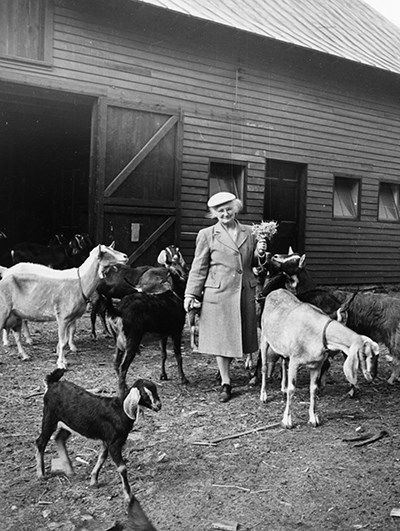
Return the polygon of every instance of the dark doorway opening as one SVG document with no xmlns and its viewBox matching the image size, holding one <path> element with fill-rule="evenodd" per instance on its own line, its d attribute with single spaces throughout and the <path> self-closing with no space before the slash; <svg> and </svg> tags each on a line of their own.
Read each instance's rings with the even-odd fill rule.
<svg viewBox="0 0 400 531">
<path fill-rule="evenodd" d="M 4 231 L 12 243 L 23 241 L 37 242 L 46 244 L 55 234 L 63 235 L 67 238 L 76 233 L 88 232 L 90 148 L 92 104 L 72 100 L 62 101 L 7 93 L 0 96 L 0 230 Z"/>
<path fill-rule="evenodd" d="M 305 207 L 306 173 L 306 165 L 297 163 L 275 160 L 267 160 L 264 205 L 264 220 L 273 220 L 278 222 L 278 232 L 271 241 L 270 251 L 274 253 L 287 253 L 290 245 L 295 252 L 304 252 L 304 229 Z"/>
</svg>

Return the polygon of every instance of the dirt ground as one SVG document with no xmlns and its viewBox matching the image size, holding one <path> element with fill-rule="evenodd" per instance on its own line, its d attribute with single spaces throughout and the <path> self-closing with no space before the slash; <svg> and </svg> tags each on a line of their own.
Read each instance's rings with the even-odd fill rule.
<svg viewBox="0 0 400 531">
<path fill-rule="evenodd" d="M 215 359 L 191 352 L 185 330 L 184 367 L 191 384 L 184 388 L 178 380 L 175 360 L 171 351 L 167 367 L 170 381 L 159 382 L 160 358 L 157 342 L 148 342 L 130 368 L 129 382 L 139 377 L 150 378 L 158 384 L 163 407 L 159 413 L 146 412 L 145 417 L 131 433 L 124 450 L 132 489 L 158 531 L 206 531 L 220 528 L 216 524 L 238 524 L 239 531 L 342 530 L 400 530 L 400 518 L 390 517 L 391 509 L 400 507 L 399 395 L 400 383 L 390 386 L 386 383 L 391 368 L 382 348 L 379 377 L 372 385 L 362 381 L 360 397 L 353 399 L 345 398 L 347 388 L 339 358 L 334 360 L 330 380 L 318 406 L 323 423 L 319 428 L 308 427 L 308 371 L 300 370 L 296 398 L 295 429 L 286 430 L 276 427 L 225 440 L 213 446 L 196 444 L 276 423 L 281 420 L 284 404 L 277 375 L 270 387 L 268 404 L 264 405 L 259 402 L 259 388 L 248 387 L 248 374 L 241 360 L 233 366 L 234 398 L 227 404 L 219 403 Z M 116 523 L 127 520 L 119 478 L 110 459 L 100 474 L 100 488 L 89 487 L 89 477 L 100 444 L 74 435 L 68 445 L 76 473 L 75 477 L 54 474 L 41 481 L 35 476 L 35 441 L 40 429 L 44 385 L 43 377 L 55 368 L 56 329 L 54 324 L 31 324 L 34 341 L 31 361 L 21 362 L 14 347 L 0 349 L 1 398 L 2 410 L 0 429 L 1 460 L 0 529 L 9 531 L 66 530 L 106 531 Z M 113 343 L 100 332 L 96 342 L 91 339 L 88 314 L 79 321 L 77 336 L 78 354 L 68 354 L 70 365 L 65 378 L 96 392 L 114 393 L 117 381 L 112 367 Z M 343 439 L 386 430 L 389 435 L 374 443 L 359 447 Z M 54 443 L 50 442 L 45 455 L 47 470 L 57 454 Z"/>
</svg>

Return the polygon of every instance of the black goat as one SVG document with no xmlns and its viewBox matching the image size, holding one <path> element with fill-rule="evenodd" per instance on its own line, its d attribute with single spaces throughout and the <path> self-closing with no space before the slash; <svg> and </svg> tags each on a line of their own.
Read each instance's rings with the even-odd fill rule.
<svg viewBox="0 0 400 531">
<path fill-rule="evenodd" d="M 165 365 L 167 357 L 166 347 L 168 336 L 173 340 L 174 352 L 178 367 L 178 371 L 182 384 L 189 383 L 183 371 L 181 349 L 182 333 L 186 316 L 183 304 L 183 296 L 186 283 L 186 279 L 182 278 L 170 269 L 170 273 L 173 283 L 173 290 L 168 290 L 158 294 L 150 294 L 142 292 L 136 292 L 126 296 L 114 307 L 113 302 L 107 299 L 107 316 L 116 341 L 115 367 L 121 383 L 125 381 L 127 372 L 130 365 L 137 353 L 143 336 L 148 333 L 154 333 L 161 336 L 162 364 L 160 380 L 167 380 Z"/>
<path fill-rule="evenodd" d="M 23 242 L 15 244 L 12 249 L 11 254 L 13 265 L 22 262 L 38 263 L 54 269 L 58 269 L 62 270 L 80 266 L 85 261 L 93 247 L 92 242 L 87 234 L 76 234 L 70 241 L 65 243 L 52 245 L 44 245 L 36 243 L 27 242 Z"/>
<path fill-rule="evenodd" d="M 126 465 L 122 457 L 122 449 L 133 426 L 137 413 L 138 407 L 142 406 L 157 412 L 161 409 L 161 405 L 156 386 L 152 381 L 140 379 L 135 382 L 128 392 L 125 382 L 120 388 L 120 397 L 100 397 L 93 394 L 73 383 L 60 380 L 64 373 L 64 369 L 57 369 L 46 377 L 47 390 L 44 396 L 44 404 L 41 435 L 36 439 L 37 453 L 37 475 L 40 479 L 45 474 L 44 459 L 44 452 L 52 434 L 57 430 L 55 440 L 60 458 L 66 473 L 71 476 L 74 472 L 66 448 L 66 443 L 72 432 L 76 432 L 85 437 L 102 441 L 103 449 L 99 452 L 97 462 L 91 473 L 91 486 L 97 485 L 99 473 L 109 453 L 116 466 L 121 478 L 123 493 L 128 502 L 130 498 L 130 486 L 128 481 Z"/>
<path fill-rule="evenodd" d="M 108 332 L 105 316 L 107 298 L 109 303 L 112 299 L 120 299 L 137 291 L 154 294 L 158 294 L 168 290 L 173 290 L 174 288 L 170 272 L 186 281 L 188 274 L 188 268 L 178 248 L 173 245 L 169 245 L 159 253 L 157 261 L 161 266 L 150 266 L 148 265 L 135 267 L 125 266 L 111 269 L 100 283 L 92 300 L 91 318 L 92 334 L 93 338 L 96 338 L 95 322 L 98 314 L 101 318 L 105 331 Z"/>
<path fill-rule="evenodd" d="M 108 271 L 98 286 L 92 300 L 91 310 L 90 315 L 92 336 L 96 339 L 96 317 L 100 317 L 105 331 L 109 333 L 105 319 L 106 305 L 106 300 L 117 299 L 121 299 L 125 296 L 137 291 L 137 286 L 142 275 L 152 267 L 150 266 L 142 266 L 134 268 L 128 265 L 120 265 L 122 266 L 112 268 Z M 163 268 L 156 268 L 163 273 L 167 271 Z"/>
</svg>

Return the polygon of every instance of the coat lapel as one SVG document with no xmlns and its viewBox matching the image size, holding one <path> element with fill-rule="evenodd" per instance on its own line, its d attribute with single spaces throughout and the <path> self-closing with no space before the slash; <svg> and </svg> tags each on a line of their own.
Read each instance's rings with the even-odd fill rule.
<svg viewBox="0 0 400 531">
<path fill-rule="evenodd" d="M 245 242 L 248 237 L 248 234 L 245 227 L 238 222 L 238 233 L 237 242 L 235 243 L 228 234 L 219 221 L 215 226 L 215 234 L 219 241 L 224 245 L 234 250 L 238 250 L 243 243 Z"/>
<path fill-rule="evenodd" d="M 237 241 L 237 246 L 239 249 L 247 239 L 249 235 L 247 229 L 246 231 L 246 227 L 242 225 L 240 223 L 238 224 L 239 230 Z"/>
</svg>

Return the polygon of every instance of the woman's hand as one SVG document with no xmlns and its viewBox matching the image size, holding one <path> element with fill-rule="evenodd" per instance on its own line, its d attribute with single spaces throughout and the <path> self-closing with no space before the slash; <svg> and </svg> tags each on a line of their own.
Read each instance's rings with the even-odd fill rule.
<svg viewBox="0 0 400 531">
<path fill-rule="evenodd" d="M 184 299 L 184 308 L 186 312 L 188 312 L 192 309 L 194 304 L 195 298 L 191 296 L 185 296 Z"/>
</svg>

